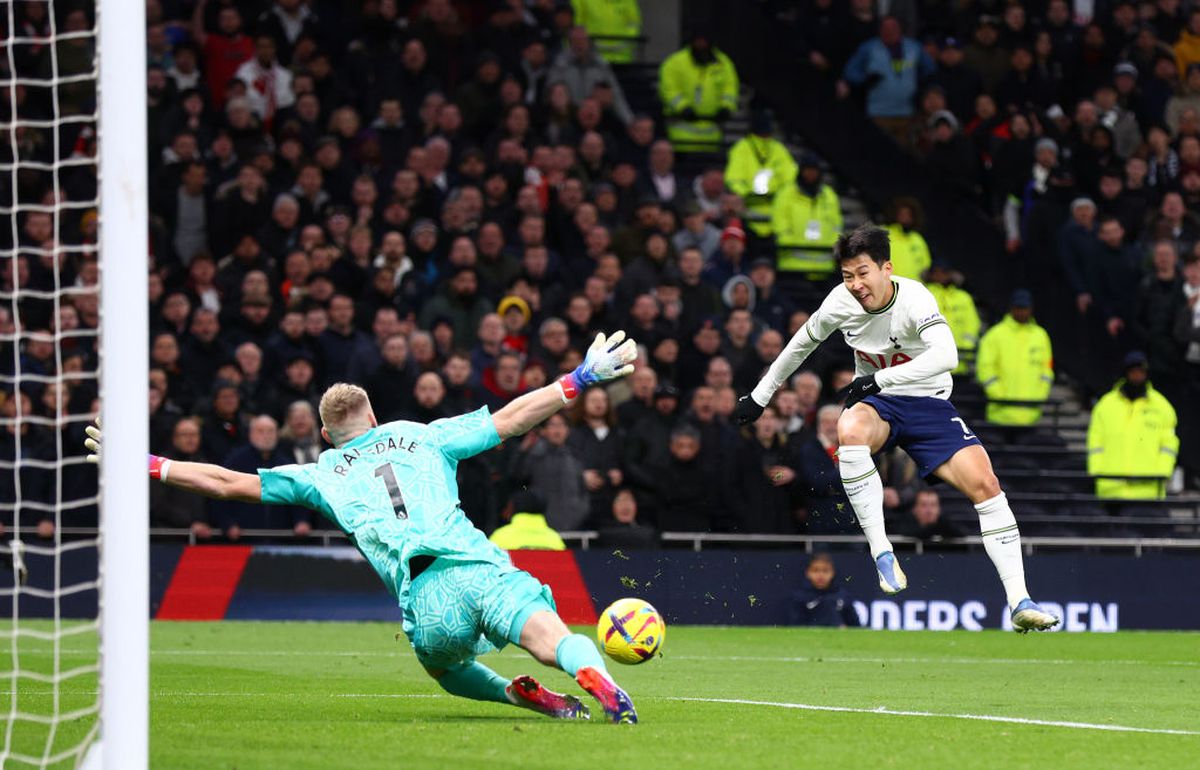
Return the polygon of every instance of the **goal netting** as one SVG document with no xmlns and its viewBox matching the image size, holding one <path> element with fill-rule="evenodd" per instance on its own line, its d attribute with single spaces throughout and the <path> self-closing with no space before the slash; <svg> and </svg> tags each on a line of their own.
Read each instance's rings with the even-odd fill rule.
<svg viewBox="0 0 1200 770">
<path fill-rule="evenodd" d="M 126 46 L 142 49 L 114 57 L 102 31 L 104 23 L 144 23 L 140 0 L 96 3 L 61 0 L 0 0 L 0 248 L 0 573 L 0 598 L 8 605 L 0 627 L 0 712 L 4 715 L 0 767 L 143 767 L 145 747 L 120 762 L 99 747 L 122 743 L 122 726 L 109 705 L 112 695 L 128 696 L 124 677 L 111 675 L 114 663 L 131 670 L 129 682 L 144 689 L 145 669 L 146 575 L 144 441 L 135 436 L 111 442 L 141 450 L 141 493 L 130 487 L 132 455 L 123 463 L 105 461 L 103 483 L 83 450 L 84 429 L 103 409 L 105 418 L 137 417 L 133 399 L 145 400 L 146 232 L 144 222 L 145 166 L 144 129 L 130 133 L 128 122 L 145 121 L 144 97 L 115 88 L 104 70 L 116 58 L 116 70 L 138 74 L 128 61 L 141 59 L 142 73 L 123 83 L 144 93 L 144 35 L 136 28 L 121 31 Z M 123 368 L 127 382 L 142 381 L 141 388 L 119 383 L 128 393 L 111 398 L 114 365 Z M 100 93 L 117 94 L 130 114 L 113 120 L 113 104 L 101 109 Z M 141 709 L 131 708 L 134 723 L 145 716 L 144 691 Z M 113 506 L 115 486 L 128 505 Z M 145 432 L 145 421 L 131 423 L 132 433 Z M 141 320 L 141 333 L 130 336 L 129 325 Z M 141 590 L 119 593 L 140 578 Z M 140 658 L 122 647 L 141 644 Z M 127 570 L 112 570 L 113 559 L 125 562 Z M 113 304 L 121 283 L 124 305 Z M 115 185 L 125 197 L 113 204 Z M 114 631 L 113 620 L 131 632 Z M 119 15 L 108 9 L 125 4 Z"/>
</svg>

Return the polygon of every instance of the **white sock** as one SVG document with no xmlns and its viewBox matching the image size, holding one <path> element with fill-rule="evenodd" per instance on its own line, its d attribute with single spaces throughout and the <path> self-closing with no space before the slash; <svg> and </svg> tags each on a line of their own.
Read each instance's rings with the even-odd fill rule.
<svg viewBox="0 0 1200 770">
<path fill-rule="evenodd" d="M 886 536 L 883 508 L 883 486 L 876 467 L 871 457 L 869 447 L 864 445 L 840 446 L 838 451 L 839 471 L 846 494 L 854 510 L 860 526 L 867 538 L 873 559 L 894 549 Z"/>
<path fill-rule="evenodd" d="M 1019 529 L 1004 492 L 975 506 L 980 519 L 981 533 L 985 548 L 997 571 L 1005 590 L 1009 607 L 1013 608 L 1023 599 L 1029 596 L 1025 582 Z"/>
</svg>

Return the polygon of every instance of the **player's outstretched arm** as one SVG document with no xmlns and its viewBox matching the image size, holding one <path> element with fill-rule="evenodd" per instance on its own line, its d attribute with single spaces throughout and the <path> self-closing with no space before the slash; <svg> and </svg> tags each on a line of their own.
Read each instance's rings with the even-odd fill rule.
<svg viewBox="0 0 1200 770">
<path fill-rule="evenodd" d="M 213 464 L 176 461 L 149 454 L 149 473 L 150 477 L 179 488 L 216 499 L 262 503 L 261 482 L 257 475 L 234 472 Z M 97 420 L 96 426 L 88 426 L 86 430 L 88 437 L 85 441 L 85 446 L 89 451 L 87 461 L 95 463 L 100 462 L 102 434 Z"/>
<path fill-rule="evenodd" d="M 496 430 L 501 440 L 524 434 L 569 403 L 581 392 L 589 386 L 626 376 L 634 371 L 633 362 L 637 356 L 636 343 L 631 339 L 625 339 L 625 332 L 618 330 L 608 337 L 599 333 L 590 347 L 584 360 L 575 370 L 551 384 L 517 398 L 492 415 Z"/>
<path fill-rule="evenodd" d="M 814 320 L 814 314 L 794 335 L 751 392 L 744 394 L 738 399 L 733 416 L 734 422 L 740 426 L 757 421 L 775 393 L 818 346 L 827 335 Z"/>
</svg>

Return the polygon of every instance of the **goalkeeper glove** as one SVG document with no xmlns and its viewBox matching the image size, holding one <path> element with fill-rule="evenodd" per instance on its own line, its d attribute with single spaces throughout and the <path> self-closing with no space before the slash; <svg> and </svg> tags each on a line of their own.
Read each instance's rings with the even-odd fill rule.
<svg viewBox="0 0 1200 770">
<path fill-rule="evenodd" d="M 86 461 L 99 464 L 102 453 L 101 448 L 102 436 L 99 417 L 94 425 L 86 426 L 85 431 L 88 437 L 84 442 L 84 446 L 89 452 L 86 457 Z M 171 460 L 152 454 L 148 454 L 148 470 L 151 478 L 166 481 Z"/>
<path fill-rule="evenodd" d="M 847 409 L 869 396 L 877 394 L 881 391 L 881 387 L 876 383 L 875 375 L 866 375 L 855 379 L 839 393 L 839 398 L 844 400 L 844 405 Z"/>
<path fill-rule="evenodd" d="M 765 407 L 758 404 L 753 398 L 751 394 L 747 393 L 739 398 L 736 403 L 735 408 L 732 414 L 732 418 L 737 425 L 745 425 L 754 422 L 761 417 Z"/>
<path fill-rule="evenodd" d="M 636 343 L 631 339 L 625 339 L 625 331 L 618 330 L 608 337 L 599 332 L 588 350 L 584 360 L 576 369 L 558 380 L 564 402 L 568 402 L 582 391 L 591 385 L 619 378 L 632 373 L 634 369 L 633 362 L 637 357 Z"/>
</svg>

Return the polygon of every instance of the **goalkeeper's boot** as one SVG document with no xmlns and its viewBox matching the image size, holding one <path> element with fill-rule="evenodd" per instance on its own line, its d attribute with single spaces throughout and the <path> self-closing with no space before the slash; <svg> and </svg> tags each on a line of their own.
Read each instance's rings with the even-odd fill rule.
<svg viewBox="0 0 1200 770">
<path fill-rule="evenodd" d="M 575 696 L 556 693 L 547 689 L 531 676 L 523 675 L 514 678 L 504 691 L 509 701 L 515 705 L 532 710 L 556 719 L 590 719 L 590 713 L 587 707 Z"/>
<path fill-rule="evenodd" d="M 875 560 L 879 581 L 880 588 L 887 594 L 895 594 L 907 588 L 907 578 L 897 561 L 893 552 L 888 551 L 880 554 Z"/>
<path fill-rule="evenodd" d="M 1012 609 L 1011 618 L 1013 629 L 1020 633 L 1027 633 L 1032 630 L 1042 631 L 1047 630 L 1059 624 L 1060 619 L 1042 608 L 1031 599 L 1027 597 L 1019 602 L 1016 607 Z"/>
<path fill-rule="evenodd" d="M 623 724 L 636 724 L 638 720 L 635 708 L 630 697 L 603 671 L 594 667 L 585 667 L 578 670 L 576 677 L 577 683 L 600 703 L 607 719 L 614 723 Z"/>
</svg>

